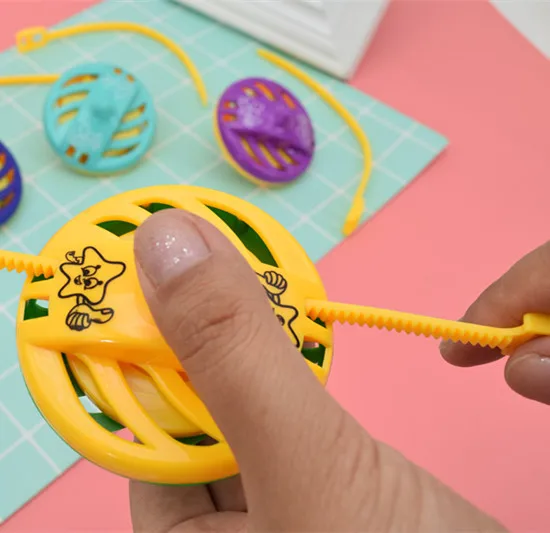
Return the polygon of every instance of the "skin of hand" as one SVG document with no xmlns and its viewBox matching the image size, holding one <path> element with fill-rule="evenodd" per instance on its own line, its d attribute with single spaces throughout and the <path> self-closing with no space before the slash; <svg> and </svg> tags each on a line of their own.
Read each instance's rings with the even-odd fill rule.
<svg viewBox="0 0 550 533">
<path fill-rule="evenodd" d="M 469 308 L 461 320 L 467 322 L 496 327 L 512 327 L 522 325 L 523 315 L 530 312 L 550 314 L 550 246 L 549 242 L 537 248 L 518 261 L 496 281 L 487 288 Z M 540 337 L 520 345 L 508 359 L 505 366 L 505 379 L 512 390 L 529 399 L 550 405 L 550 337 Z M 456 366 L 467 367 L 490 363 L 503 357 L 498 350 L 476 346 L 443 342 L 441 346 L 441 353 L 445 360 Z"/>
<path fill-rule="evenodd" d="M 274 316 L 264 290 L 248 263 L 221 232 L 204 220 L 174 208 L 153 215 L 136 231 L 135 244 L 136 263 L 143 291 L 161 333 L 180 360 L 200 396 L 226 438 L 238 462 L 240 476 L 205 486 L 181 487 L 160 486 L 130 481 L 131 516 L 135 533 L 234 532 L 255 531 L 417 533 L 481 532 L 485 533 L 505 531 L 504 527 L 386 444 L 376 440 L 345 411 L 319 383 Z M 452 362 L 468 361 L 469 351 L 446 351 Z M 490 303 L 479 304 L 477 317 L 491 320 Z M 515 315 L 501 319 L 512 321 Z M 485 354 L 486 361 L 495 355 Z"/>
</svg>

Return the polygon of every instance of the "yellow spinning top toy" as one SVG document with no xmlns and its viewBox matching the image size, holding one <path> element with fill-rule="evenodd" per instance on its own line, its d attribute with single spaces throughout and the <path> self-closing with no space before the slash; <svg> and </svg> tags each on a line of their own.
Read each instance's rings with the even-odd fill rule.
<svg viewBox="0 0 550 533">
<path fill-rule="evenodd" d="M 139 285 L 133 253 L 133 231 L 157 210 L 168 208 L 182 208 L 209 221 L 227 236 L 247 260 L 263 287 L 276 316 L 305 362 L 322 384 L 326 384 L 333 356 L 332 322 L 339 321 L 499 348 L 506 354 L 534 336 L 550 334 L 550 317 L 536 314 L 525 315 L 523 326 L 508 329 L 481 326 L 368 307 L 328 302 L 319 274 L 301 246 L 279 223 L 255 206 L 227 194 L 198 187 L 176 185 L 145 188 L 117 195 L 82 212 L 54 235 L 38 257 L 0 250 L 0 268 L 28 273 L 21 295 L 16 323 L 20 365 L 27 387 L 40 412 L 60 437 L 86 459 L 118 475 L 149 482 L 168 484 L 203 484 L 238 474 L 237 463 L 224 437 L 194 389 L 180 363 L 157 330 Z M 100 409 L 101 414 L 88 413 L 78 398 L 85 395 Z M 140 442 L 130 442 L 112 430 L 127 427 Z M 214 441 L 213 445 L 197 446 L 206 436 Z"/>
</svg>

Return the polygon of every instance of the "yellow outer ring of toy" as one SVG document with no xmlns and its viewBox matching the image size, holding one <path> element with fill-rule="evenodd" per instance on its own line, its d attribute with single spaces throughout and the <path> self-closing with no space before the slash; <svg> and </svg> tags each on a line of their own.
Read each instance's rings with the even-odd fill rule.
<svg viewBox="0 0 550 533">
<path fill-rule="evenodd" d="M 54 430 L 78 453 L 93 463 L 118 475 L 147 482 L 167 484 L 202 484 L 229 477 L 238 473 L 236 461 L 222 434 L 219 443 L 213 446 L 196 446 L 180 443 L 159 427 L 144 407 L 136 400 L 117 360 L 81 355 L 91 374 L 111 408 L 122 414 L 129 430 L 140 435 L 141 444 L 129 441 L 105 429 L 88 414 L 78 399 L 60 353 L 40 346 L 40 326 L 27 326 L 37 321 L 23 322 L 25 302 L 30 299 L 46 299 L 51 296 L 47 291 L 60 286 L 56 276 L 41 283 L 32 283 L 32 276 L 28 277 L 22 289 L 17 318 L 17 342 L 20 364 L 25 381 L 36 406 Z M 90 228 L 98 220 L 126 220 L 139 225 L 144 219 L 143 212 L 136 216 L 141 219 L 138 224 L 131 219 L 137 206 L 152 203 L 164 203 L 193 212 L 213 223 L 244 253 L 244 248 L 237 237 L 219 218 L 204 207 L 204 203 L 234 214 L 254 228 L 269 248 L 280 268 L 304 278 L 304 290 L 309 297 L 324 300 L 326 296 L 319 273 L 301 246 L 283 226 L 254 205 L 225 193 L 191 186 L 174 185 L 152 187 L 126 192 L 101 202 L 79 214 L 56 233 L 44 248 L 41 255 L 63 261 L 68 242 L 82 244 L 82 235 L 91 234 Z M 332 325 L 326 324 L 326 351 L 323 366 L 318 366 L 305 361 L 322 384 L 326 384 L 332 361 Z M 193 405 L 195 422 L 202 429 L 218 429 L 198 397 L 189 395 L 189 399 Z M 41 324 L 51 335 L 55 325 L 46 321 Z M 170 370 L 159 367 L 159 375 Z"/>
</svg>

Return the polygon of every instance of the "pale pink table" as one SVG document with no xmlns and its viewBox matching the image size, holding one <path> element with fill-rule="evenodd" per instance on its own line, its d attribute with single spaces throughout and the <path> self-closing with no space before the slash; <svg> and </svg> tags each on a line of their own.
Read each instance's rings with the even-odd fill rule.
<svg viewBox="0 0 550 533">
<path fill-rule="evenodd" d="M 332 298 L 458 318 L 473 298 L 514 260 L 550 237 L 550 64 L 484 1 L 402 1 L 392 4 L 353 84 L 438 130 L 451 140 L 447 152 L 391 205 L 319 265 Z M 518 532 L 541 533 L 550 531 L 548 503 L 550 496 L 550 409 L 522 399 L 507 389 L 502 378 L 502 364 L 475 370 L 452 369 L 441 361 L 434 341 L 355 328 L 338 330 L 336 360 L 329 389 L 371 432 L 395 446 Z M 0 528 L 2 533 L 131 531 L 128 511 L 127 482 L 82 461 Z M 0 46 L 10 46 L 14 32 L 23 26 L 55 23 L 89 4 L 80 2 L 9 2 L 0 4 Z M 357 263 L 359 255 L 369 257 L 367 262 Z"/>
</svg>

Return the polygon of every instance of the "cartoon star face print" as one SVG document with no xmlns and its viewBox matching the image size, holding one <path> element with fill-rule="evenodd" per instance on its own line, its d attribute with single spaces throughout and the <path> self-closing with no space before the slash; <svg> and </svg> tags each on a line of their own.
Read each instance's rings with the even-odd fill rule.
<svg viewBox="0 0 550 533">
<path fill-rule="evenodd" d="M 106 296 L 108 287 L 113 281 L 123 275 L 127 267 L 123 262 L 108 261 L 94 248 L 87 246 L 79 257 L 74 251 L 66 253 L 67 262 L 60 265 L 60 270 L 68 280 L 58 293 L 59 298 L 75 298 L 75 304 L 68 313 L 66 319 L 66 324 L 72 331 L 82 331 L 89 328 L 93 324 L 104 324 L 108 322 L 114 317 L 115 311 L 110 308 L 99 307 Z"/>
<path fill-rule="evenodd" d="M 81 256 L 77 256 L 74 252 L 69 252 L 66 256 L 67 262 L 62 264 L 60 267 L 61 272 L 66 276 L 67 281 L 58 294 L 60 298 L 82 297 L 92 304 L 99 304 L 104 300 L 108 285 L 114 280 L 123 274 L 125 267 L 124 263 L 109 261 L 102 256 L 95 248 L 87 247 L 83 251 Z"/>
</svg>

